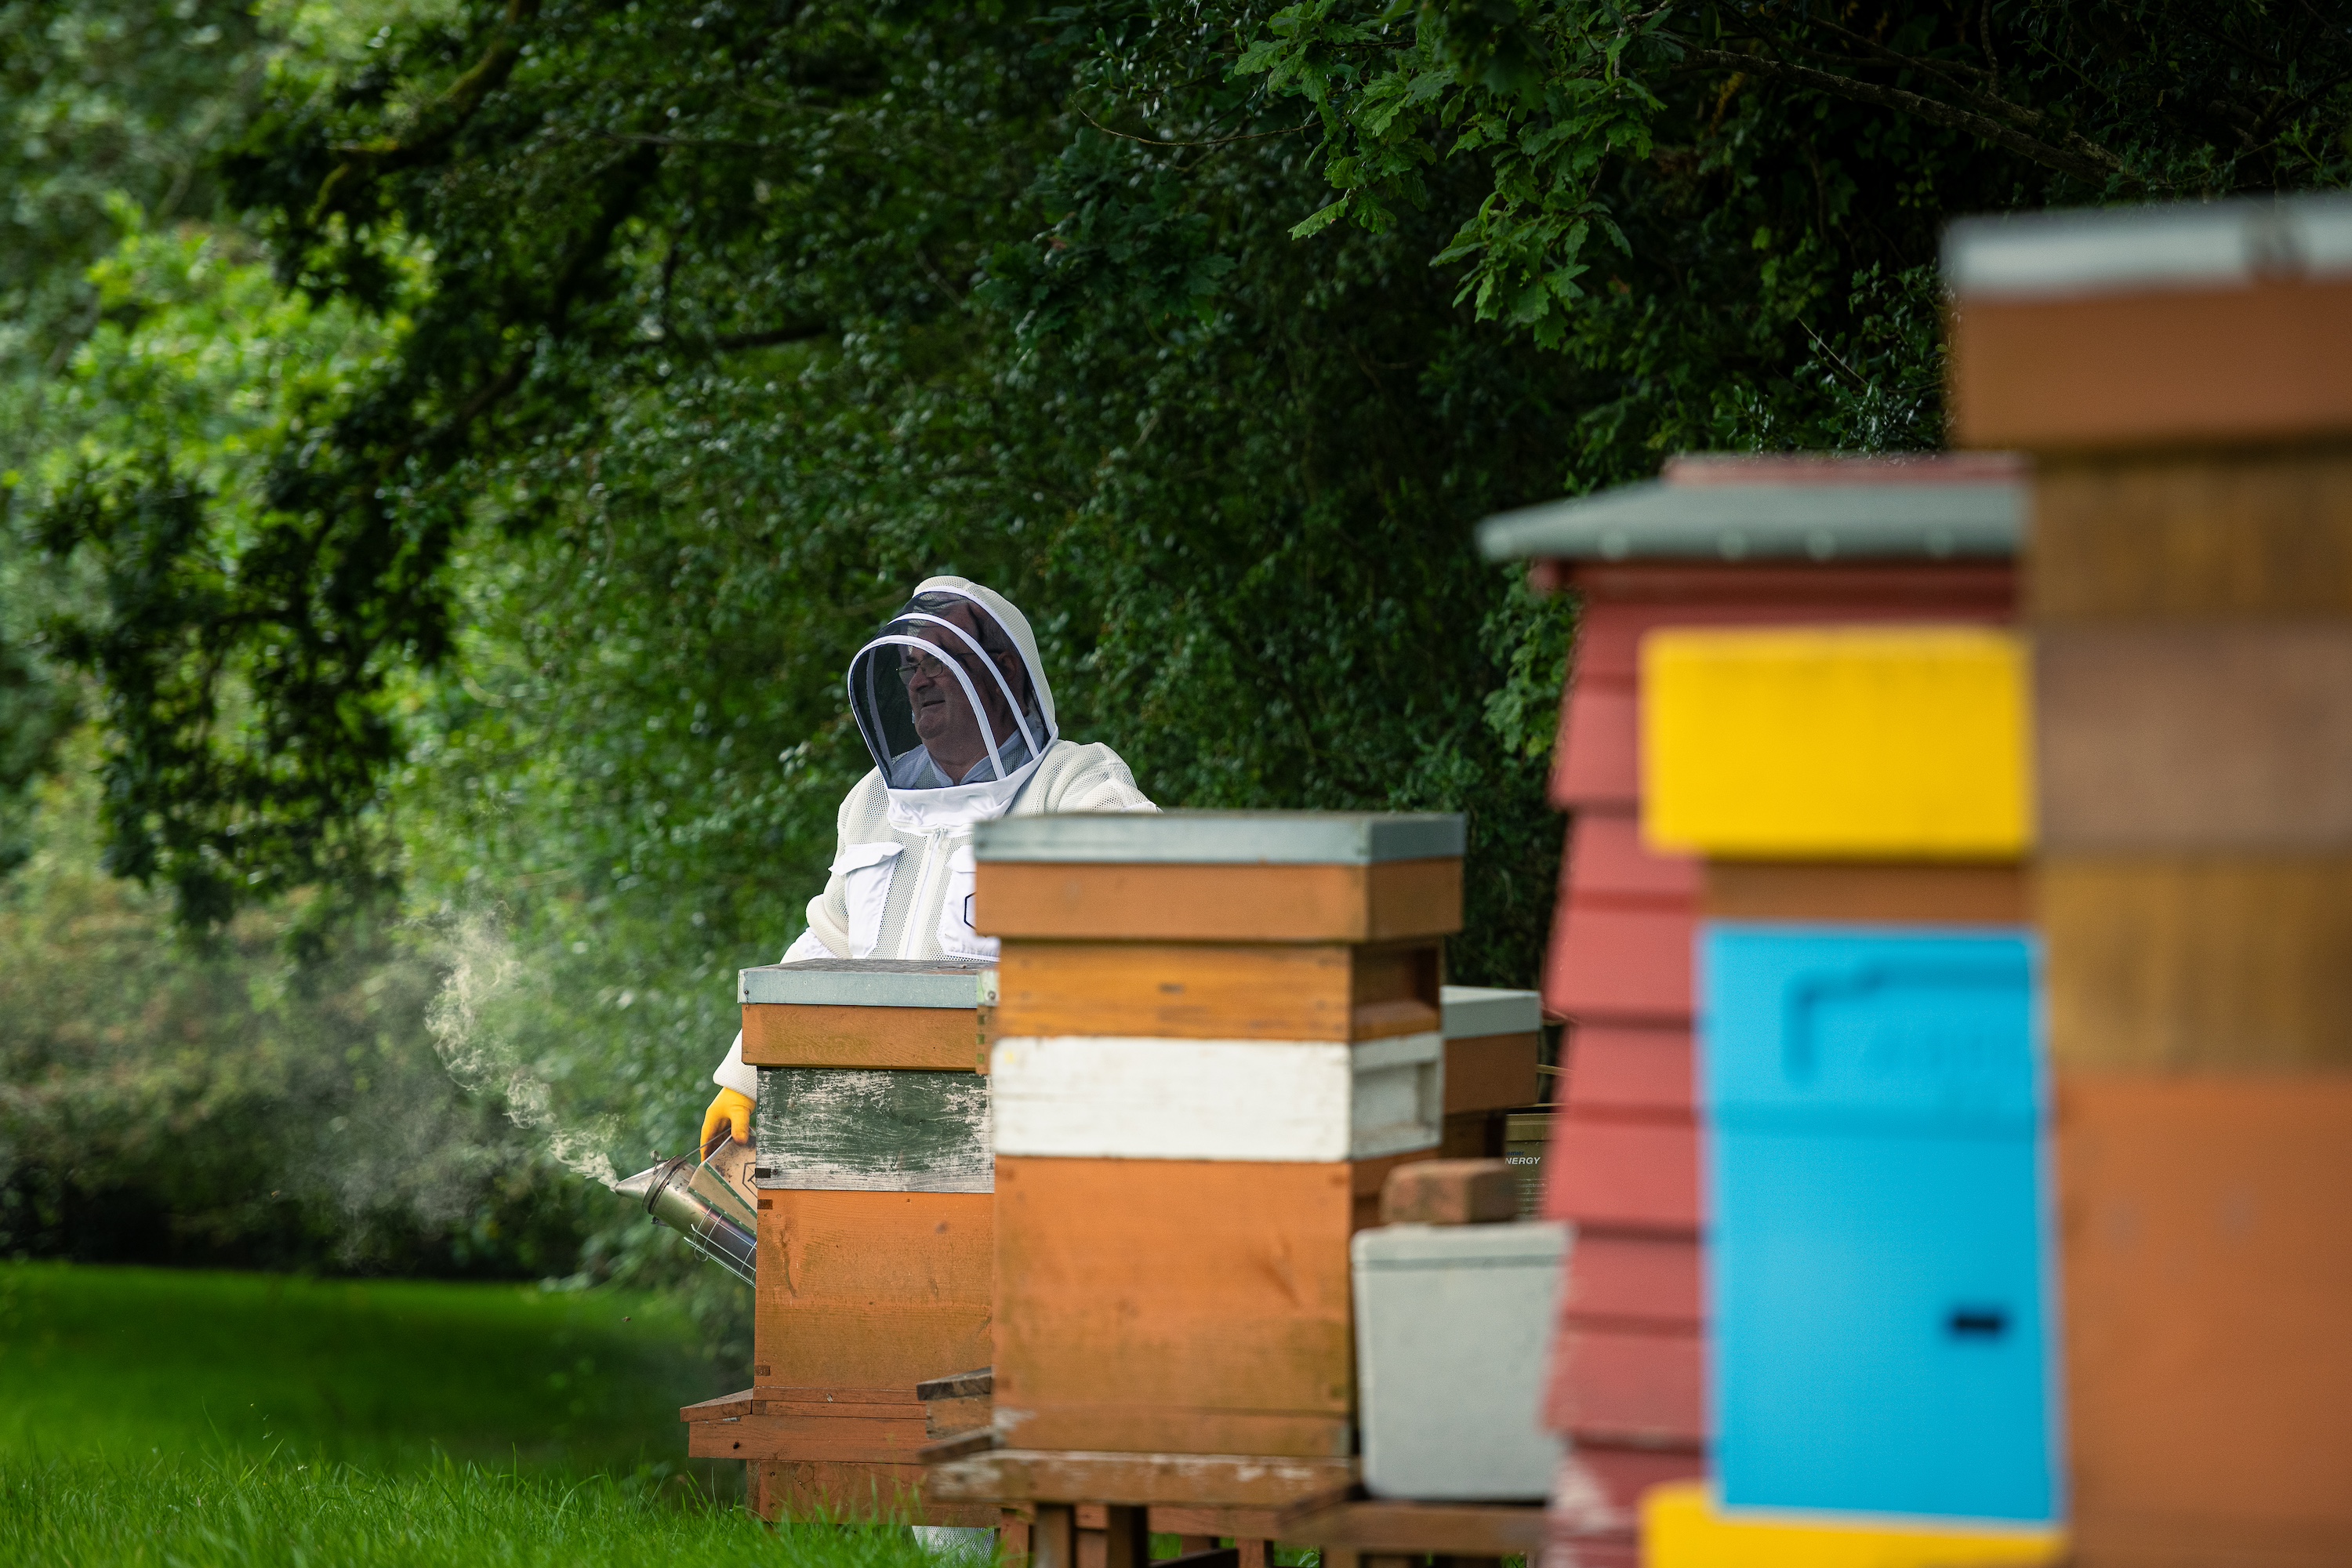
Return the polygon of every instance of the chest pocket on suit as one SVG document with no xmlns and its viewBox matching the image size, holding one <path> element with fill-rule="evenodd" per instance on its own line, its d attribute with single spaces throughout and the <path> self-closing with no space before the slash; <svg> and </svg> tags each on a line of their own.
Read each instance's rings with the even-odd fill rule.
<svg viewBox="0 0 2352 1568">
<path fill-rule="evenodd" d="M 838 854 L 831 869 L 843 879 L 847 912 L 847 931 L 851 958 L 869 958 L 877 945 L 897 859 L 905 847 L 894 841 L 845 846 Z"/>
<path fill-rule="evenodd" d="M 992 959 L 998 956 L 1000 943 L 996 938 L 980 936 L 973 928 L 976 880 L 974 853 L 969 845 L 955 848 L 948 858 L 946 880 L 937 934 L 940 952 L 948 957 Z"/>
</svg>

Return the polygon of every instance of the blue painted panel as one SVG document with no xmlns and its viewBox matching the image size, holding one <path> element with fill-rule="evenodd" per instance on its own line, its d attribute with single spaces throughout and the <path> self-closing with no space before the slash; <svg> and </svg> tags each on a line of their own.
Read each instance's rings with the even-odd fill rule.
<svg viewBox="0 0 2352 1568">
<path fill-rule="evenodd" d="M 1708 1136 L 1710 1348 L 1717 1479 L 1726 1505 L 2036 1521 L 2057 1517 L 2042 1107 L 2045 1099 L 2032 1003 L 2035 955 L 2030 934 L 1910 928 L 1751 926 L 1724 921 L 1702 931 L 1702 1082 Z"/>
<path fill-rule="evenodd" d="M 2038 1152 L 2032 1141 L 1741 1132 L 1724 1133 L 1714 1146 L 1710 1257 L 1717 1473 L 1726 1504 L 2031 1521 L 2054 1517 Z"/>
<path fill-rule="evenodd" d="M 1950 1129 L 2028 1130 L 2038 1121 L 2046 1100 L 2032 1007 L 2039 949 L 2029 931 L 1710 922 L 1702 929 L 1698 958 L 1705 1101 L 1730 1121 L 1751 1124 L 1852 1122 L 1883 1127 L 1891 1121 Z"/>
</svg>

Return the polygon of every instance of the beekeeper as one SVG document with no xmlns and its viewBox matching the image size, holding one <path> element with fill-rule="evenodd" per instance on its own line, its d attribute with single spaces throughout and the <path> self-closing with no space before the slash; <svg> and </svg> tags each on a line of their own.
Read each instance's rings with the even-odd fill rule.
<svg viewBox="0 0 2352 1568">
<path fill-rule="evenodd" d="M 807 905 L 808 928 L 782 956 L 784 963 L 830 958 L 993 959 L 999 944 L 973 930 L 973 826 L 1002 816 L 1101 811 L 1154 811 L 1122 759 L 1102 743 L 1079 744 L 1061 738 L 1034 635 L 1026 617 L 1003 595 L 961 577 L 932 577 L 920 584 L 910 599 L 853 658 L 847 676 L 849 703 L 877 766 L 848 792 L 837 814 L 837 846 L 824 890 Z M 742 1060 L 740 1034 L 712 1077 L 719 1090 L 703 1119 L 702 1143 L 707 1150 L 722 1130 L 749 1142 L 757 1071 Z"/>
</svg>

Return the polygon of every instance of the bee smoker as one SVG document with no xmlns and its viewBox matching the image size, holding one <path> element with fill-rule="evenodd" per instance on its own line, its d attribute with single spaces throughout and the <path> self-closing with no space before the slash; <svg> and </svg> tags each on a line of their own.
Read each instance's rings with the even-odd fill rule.
<svg viewBox="0 0 2352 1568">
<path fill-rule="evenodd" d="M 625 1196 L 641 1199 L 656 1222 L 680 1230 L 690 1246 L 748 1284 L 756 1284 L 756 1215 L 744 1195 L 752 1150 L 720 1133 L 717 1152 L 703 1159 L 698 1151 L 662 1163 L 619 1182 L 614 1190 Z"/>
</svg>

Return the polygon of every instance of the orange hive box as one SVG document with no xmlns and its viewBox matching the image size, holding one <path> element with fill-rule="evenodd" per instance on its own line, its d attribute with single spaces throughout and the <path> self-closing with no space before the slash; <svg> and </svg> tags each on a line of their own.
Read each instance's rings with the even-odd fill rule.
<svg viewBox="0 0 2352 1568">
<path fill-rule="evenodd" d="M 1943 276 L 1953 294 L 1949 395 L 1956 434 L 1962 445 L 2059 452 L 2244 446 L 2330 437 L 2352 425 L 2352 203 L 2339 197 L 2202 203 L 2013 216 L 1958 223 L 1946 237 Z"/>
<path fill-rule="evenodd" d="M 2073 1073 L 2059 1080 L 2059 1169 L 2064 1253 L 2076 1542 L 2084 1563 L 2313 1564 L 2346 1562 L 2352 1531 L 2352 1346 L 2343 1331 L 2352 1268 L 2352 1076 Z"/>
<path fill-rule="evenodd" d="M 1398 1162 L 1436 1154 L 1445 1110 L 1441 939 L 1460 926 L 1462 820 L 1450 816 L 1174 813 L 1002 819 L 976 835 L 978 927 L 1003 941 L 990 1037 L 997 1181 L 994 1449 L 936 1469 L 935 1494 L 1015 1501 L 1274 1507 L 1346 1484 L 1352 1477 L 1354 1405 L 1349 1237 L 1376 1220 L 1381 1181 Z"/>
<path fill-rule="evenodd" d="M 759 1260 L 754 1323 L 754 1384 L 734 1421 L 696 1423 L 693 1454 L 750 1461 L 753 1507 L 766 1517 L 866 1515 L 892 1509 L 927 1524 L 993 1525 L 993 1510 L 927 1498 L 918 1451 L 929 1438 L 918 1384 L 986 1364 L 990 1352 L 993 1184 L 977 1011 L 987 969 L 941 961 L 824 961 L 748 969 L 740 973 L 745 1060 L 760 1070 L 757 1159 Z"/>
<path fill-rule="evenodd" d="M 1955 292 L 1951 397 L 1960 436 L 2032 450 L 2033 559 L 2023 597 L 2035 636 L 2041 841 L 2034 897 L 2047 945 L 2049 1046 L 2058 1086 L 2057 1157 L 2074 1549 L 2083 1568 L 2315 1565 L 2352 1562 L 2352 1357 L 2338 1329 L 2352 1296 L 2352 1235 L 2341 1196 L 2352 1173 L 2352 202 L 2336 197 L 2148 207 L 1958 225 L 1946 240 L 1946 275 Z"/>
</svg>

